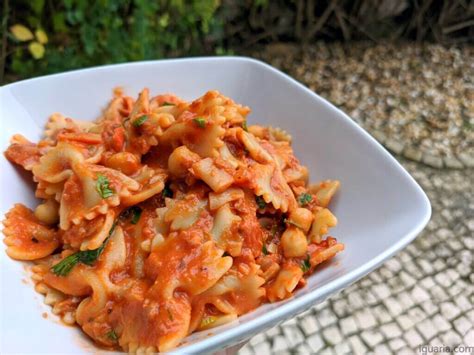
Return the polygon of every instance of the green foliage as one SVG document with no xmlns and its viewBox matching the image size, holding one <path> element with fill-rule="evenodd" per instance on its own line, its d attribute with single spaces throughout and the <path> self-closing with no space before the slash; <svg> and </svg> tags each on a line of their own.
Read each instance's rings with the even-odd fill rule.
<svg viewBox="0 0 474 355">
<path fill-rule="evenodd" d="M 56 1 L 34 0 L 16 0 L 13 5 L 10 0 L 9 26 L 19 23 L 33 30 L 43 29 L 49 38 L 44 55 L 41 59 L 34 59 L 28 48 L 9 34 L 6 67 L 6 71 L 12 80 L 72 69 L 104 64 L 182 56 L 215 53 L 213 45 L 221 41 L 222 24 L 213 16 L 220 4 L 218 0 L 154 0 L 64 0 Z M 212 38 L 213 46 L 208 44 L 208 38 Z"/>
</svg>

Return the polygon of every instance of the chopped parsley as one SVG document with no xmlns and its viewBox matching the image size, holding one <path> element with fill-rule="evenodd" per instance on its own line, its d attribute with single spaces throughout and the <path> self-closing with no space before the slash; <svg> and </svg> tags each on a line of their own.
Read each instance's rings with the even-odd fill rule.
<svg viewBox="0 0 474 355">
<path fill-rule="evenodd" d="M 311 194 L 305 193 L 303 193 L 298 196 L 298 201 L 301 206 L 305 206 L 306 205 L 312 201 L 312 197 Z"/>
<path fill-rule="evenodd" d="M 308 254 L 307 257 L 301 264 L 301 268 L 304 274 L 305 273 L 311 268 L 310 257 Z"/>
<path fill-rule="evenodd" d="M 200 128 L 205 128 L 206 126 L 206 121 L 205 119 L 201 117 L 198 117 L 193 119 L 194 123 Z"/>
<path fill-rule="evenodd" d="M 115 331 L 113 329 L 111 330 L 106 334 L 107 338 L 108 338 L 113 341 L 117 343 L 118 337 Z"/>
<path fill-rule="evenodd" d="M 104 249 L 106 244 L 104 240 L 104 243 L 98 248 L 93 250 L 81 251 L 75 253 L 65 258 L 51 268 L 52 272 L 58 276 L 65 276 L 69 274 L 72 269 L 76 264 L 81 263 L 91 266 L 98 258 Z M 109 236 L 111 234 L 109 231 Z"/>
<path fill-rule="evenodd" d="M 133 126 L 138 128 L 139 127 L 144 124 L 144 123 L 148 118 L 148 116 L 147 115 L 143 115 L 133 121 Z"/>
<path fill-rule="evenodd" d="M 165 185 L 164 189 L 162 191 L 162 195 L 165 199 L 166 197 L 171 198 L 173 195 L 173 193 L 169 186 Z"/>
<path fill-rule="evenodd" d="M 175 106 L 175 104 L 174 103 L 166 102 L 162 102 L 164 103 L 160 106 Z"/>
<path fill-rule="evenodd" d="M 126 216 L 130 213 L 130 209 L 127 209 L 122 212 L 114 222 L 111 227 L 106 238 L 103 243 L 99 248 L 92 250 L 80 251 L 70 255 L 62 260 L 51 268 L 51 270 L 55 275 L 60 276 L 65 276 L 69 274 L 73 267 L 80 263 L 87 265 L 92 266 L 99 257 L 105 248 L 108 240 L 113 233 L 120 219 Z"/>
<path fill-rule="evenodd" d="M 131 223 L 132 224 L 137 224 L 141 216 L 142 210 L 141 208 L 137 206 L 134 206 L 130 208 L 132 214 Z"/>
<path fill-rule="evenodd" d="M 110 183 L 107 177 L 103 175 L 99 174 L 97 177 L 96 186 L 96 188 L 100 196 L 104 199 L 111 197 L 114 193 L 113 189 L 111 189 L 109 185 Z"/>
<path fill-rule="evenodd" d="M 256 195 L 255 200 L 257 204 L 259 209 L 264 209 L 266 207 L 266 203 L 264 199 L 261 196 L 257 196 Z"/>
<path fill-rule="evenodd" d="M 245 119 L 242 123 L 242 128 L 245 130 L 243 131 L 248 131 L 247 121 Z"/>
<path fill-rule="evenodd" d="M 262 248 L 262 252 L 264 255 L 268 255 L 269 253 L 265 244 L 263 244 Z"/>
</svg>

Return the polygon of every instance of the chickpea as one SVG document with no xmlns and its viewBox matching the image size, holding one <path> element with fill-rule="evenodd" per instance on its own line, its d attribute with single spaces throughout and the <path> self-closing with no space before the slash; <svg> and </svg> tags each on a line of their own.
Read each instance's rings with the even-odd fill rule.
<svg viewBox="0 0 474 355">
<path fill-rule="evenodd" d="M 127 175 L 130 175 L 136 172 L 140 167 L 140 160 L 138 156 L 129 152 L 120 152 L 115 154 L 108 158 L 105 165 L 110 168 L 118 170 Z"/>
<path fill-rule="evenodd" d="M 309 232 L 308 231 L 311 225 L 311 223 L 313 219 L 313 215 L 311 211 L 305 208 L 297 208 L 294 210 L 289 214 L 288 221 L 292 223 L 300 228 L 305 232 Z"/>
<path fill-rule="evenodd" d="M 168 161 L 168 168 L 171 174 L 177 177 L 185 177 L 187 173 L 189 168 L 196 162 L 200 160 L 200 156 L 191 151 L 185 146 L 180 146 L 173 151 L 170 155 Z"/>
<path fill-rule="evenodd" d="M 289 258 L 292 257 L 299 257 L 304 256 L 307 250 L 308 245 L 306 237 L 302 230 L 298 228 L 293 226 L 289 226 L 282 235 L 281 239 L 281 243 L 285 257 Z"/>
<path fill-rule="evenodd" d="M 50 225 L 59 222 L 59 204 L 53 199 L 48 199 L 44 203 L 37 206 L 34 212 L 34 214 L 40 221 Z"/>
</svg>

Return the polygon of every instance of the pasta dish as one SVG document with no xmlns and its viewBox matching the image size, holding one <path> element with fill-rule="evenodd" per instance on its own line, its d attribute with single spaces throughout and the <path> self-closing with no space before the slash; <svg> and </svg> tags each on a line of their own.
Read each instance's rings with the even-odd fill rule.
<svg viewBox="0 0 474 355">
<path fill-rule="evenodd" d="M 15 204 L 6 215 L 3 230 L 7 253 L 12 259 L 33 261 L 32 272 L 36 290 L 45 296 L 45 302 L 67 324 L 78 324 L 86 334 L 101 346 L 143 353 L 169 350 L 177 346 L 189 333 L 208 329 L 234 320 L 265 302 L 274 302 L 291 297 L 294 291 L 306 285 L 306 278 L 319 265 L 345 248 L 327 233 L 338 221 L 327 207 L 340 185 L 335 179 L 308 185 L 308 171 L 293 154 L 290 135 L 281 129 L 246 124 L 250 108 L 238 104 L 216 91 L 210 91 L 190 103 L 170 94 L 151 97 L 145 88 L 135 100 L 116 88 L 112 101 L 95 122 L 80 121 L 55 113 L 47 122 L 43 139 L 34 144 L 19 134 L 13 136 L 4 156 L 31 173 L 36 186 L 35 196 L 43 201 L 33 211 L 22 204 Z"/>
</svg>

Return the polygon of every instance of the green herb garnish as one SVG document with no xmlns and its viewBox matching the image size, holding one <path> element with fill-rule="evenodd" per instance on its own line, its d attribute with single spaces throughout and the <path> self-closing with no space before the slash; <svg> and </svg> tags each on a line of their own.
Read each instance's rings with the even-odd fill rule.
<svg viewBox="0 0 474 355">
<path fill-rule="evenodd" d="M 247 121 L 245 119 L 242 123 L 242 128 L 245 130 L 243 131 L 248 131 Z"/>
<path fill-rule="evenodd" d="M 168 102 L 164 102 L 161 106 L 175 106 L 175 104 L 173 103 Z"/>
<path fill-rule="evenodd" d="M 262 247 L 262 252 L 264 255 L 268 255 L 268 251 L 266 246 L 264 243 Z"/>
<path fill-rule="evenodd" d="M 306 205 L 310 202 L 312 201 L 312 195 L 307 193 L 303 193 L 298 196 L 298 201 L 301 206 L 305 206 Z"/>
<path fill-rule="evenodd" d="M 95 262 L 102 252 L 105 247 L 105 240 L 104 243 L 98 248 L 94 250 L 90 250 L 77 252 L 65 258 L 51 268 L 52 272 L 58 276 L 65 276 L 69 274 L 69 273 L 76 264 L 81 263 L 91 266 Z"/>
<path fill-rule="evenodd" d="M 100 196 L 104 199 L 111 197 L 114 193 L 113 189 L 110 188 L 109 183 L 110 185 L 108 178 L 105 176 L 100 174 L 97 176 L 96 187 L 96 188 Z"/>
<path fill-rule="evenodd" d="M 311 268 L 310 257 L 308 254 L 307 257 L 301 264 L 301 268 L 303 272 L 304 273 L 305 273 Z"/>
<path fill-rule="evenodd" d="M 62 260 L 51 268 L 51 270 L 55 275 L 60 276 L 65 276 L 69 274 L 73 267 L 79 263 L 82 263 L 86 265 L 92 266 L 104 250 L 108 240 L 113 233 L 120 218 L 128 212 L 128 210 L 123 211 L 116 220 L 115 220 L 110 229 L 107 237 L 99 248 L 92 250 L 80 251 L 70 255 Z"/>
<path fill-rule="evenodd" d="M 137 224 L 141 216 L 142 210 L 141 208 L 137 206 L 134 206 L 130 208 L 132 214 L 131 223 L 132 224 Z"/>
<path fill-rule="evenodd" d="M 171 321 L 175 320 L 174 319 L 173 315 L 169 308 L 167 308 L 167 310 L 168 316 Z"/>
<path fill-rule="evenodd" d="M 266 203 L 264 199 L 260 196 L 256 196 L 255 199 L 259 209 L 264 209 L 266 207 Z"/>
<path fill-rule="evenodd" d="M 206 126 L 206 120 L 204 118 L 198 117 L 199 118 L 194 118 L 193 120 L 196 125 L 200 128 L 205 128 Z"/>
<path fill-rule="evenodd" d="M 133 126 L 138 128 L 139 127 L 144 124 L 144 123 L 148 118 L 148 116 L 147 115 L 143 115 L 141 116 L 135 120 L 134 120 L 132 124 L 133 124 Z"/>
<path fill-rule="evenodd" d="M 172 191 L 169 187 L 170 186 L 165 185 L 164 189 L 162 191 L 162 195 L 165 199 L 166 197 L 171 198 L 173 196 L 173 192 Z"/>
<path fill-rule="evenodd" d="M 113 329 L 111 330 L 106 334 L 107 338 L 108 338 L 113 341 L 117 343 L 118 337 L 115 331 Z"/>
</svg>

